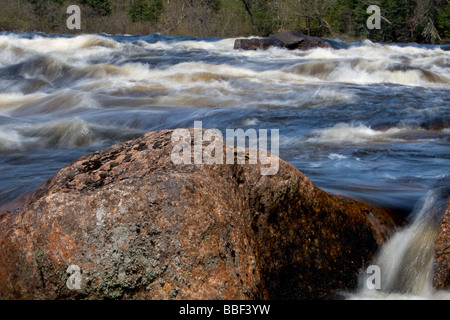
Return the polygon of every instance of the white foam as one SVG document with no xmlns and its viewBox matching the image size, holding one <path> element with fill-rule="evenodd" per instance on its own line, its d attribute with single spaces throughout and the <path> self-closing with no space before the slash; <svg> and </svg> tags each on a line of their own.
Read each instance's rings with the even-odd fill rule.
<svg viewBox="0 0 450 320">
<path fill-rule="evenodd" d="M 306 140 L 307 142 L 314 143 L 322 143 L 339 144 L 343 143 L 356 144 L 362 144 L 370 142 L 385 142 L 398 141 L 399 139 L 392 138 L 391 136 L 403 131 L 404 129 L 394 127 L 384 131 L 375 130 L 362 124 L 356 125 L 344 123 L 339 123 L 332 127 L 314 131 L 314 136 Z"/>
<path fill-rule="evenodd" d="M 388 46 L 365 42 L 363 46 L 340 50 L 319 48 L 305 51 L 293 51 L 277 48 L 266 50 L 249 51 L 233 49 L 234 39 L 225 39 L 217 41 L 161 41 L 151 44 L 141 41 L 134 44 L 117 42 L 112 39 L 96 35 L 82 35 L 71 38 L 51 38 L 37 37 L 25 39 L 9 35 L 0 37 L 0 46 L 3 50 L 0 62 L 3 66 L 44 54 L 48 62 L 59 68 L 69 68 L 70 72 L 83 75 L 73 86 L 80 90 L 114 90 L 127 88 L 141 90 L 168 90 L 191 89 L 201 85 L 226 95 L 223 101 L 237 101 L 230 96 L 242 94 L 242 89 L 229 85 L 234 80 L 243 81 L 247 84 L 257 84 L 272 85 L 280 93 L 288 86 L 296 87 L 300 85 L 319 85 L 335 83 L 352 83 L 359 84 L 390 83 L 413 86 L 427 86 L 450 87 L 450 79 L 447 68 L 437 68 L 433 63 L 438 60 L 442 62 L 450 60 L 450 53 L 438 49 L 433 50 L 411 47 Z M 148 50 L 205 50 L 222 55 L 242 56 L 260 61 L 269 60 L 288 62 L 292 60 L 292 66 L 283 69 L 262 71 L 248 69 L 245 65 L 235 66 L 227 64 L 216 65 L 199 62 L 185 62 L 163 69 L 154 69 L 143 63 L 127 63 L 119 65 L 104 63 L 91 64 L 89 60 L 98 58 L 106 61 L 116 53 L 121 51 L 137 50 L 144 53 Z M 331 101 L 340 102 L 354 101 L 355 97 L 348 92 L 320 89 L 310 98 L 323 103 Z M 200 96 L 208 99 L 205 94 L 191 96 L 194 103 Z M 31 79 L 40 76 L 31 70 L 29 75 Z M 406 68 L 391 68 L 403 64 Z"/>
<path fill-rule="evenodd" d="M 253 126 L 257 125 L 260 121 L 258 119 L 254 118 L 247 118 L 249 119 L 245 119 L 245 121 L 243 121 L 242 125 L 245 126 Z"/>
<path fill-rule="evenodd" d="M 441 197 L 439 190 L 431 190 L 416 209 L 410 216 L 412 220 L 410 224 L 399 230 L 382 246 L 373 261 L 378 267 L 380 271 L 379 286 L 376 290 L 367 286 L 368 277 L 365 271 L 361 273 L 358 291 L 349 298 L 359 299 L 450 299 L 450 291 L 438 290 L 432 287 L 433 277 L 433 268 L 435 245 L 435 241 L 439 231 L 440 223 L 448 201 L 447 196 Z"/>
<path fill-rule="evenodd" d="M 328 158 L 331 160 L 343 160 L 348 158 L 347 156 L 339 154 L 334 153 L 330 153 L 332 154 L 329 154 Z"/>
<path fill-rule="evenodd" d="M 30 50 L 41 53 L 58 52 L 66 52 L 71 53 L 78 49 L 84 49 L 94 47 L 103 47 L 117 49 L 121 47 L 121 44 L 109 38 L 96 35 L 80 35 L 72 38 L 62 37 L 52 38 L 40 37 L 38 36 L 31 39 L 22 39 L 16 40 L 20 45 Z"/>
<path fill-rule="evenodd" d="M 11 94 L 9 100 L 7 100 L 7 105 L 4 109 L 4 113 L 15 116 L 28 116 L 39 115 L 60 114 L 58 115 L 80 112 L 81 110 L 96 109 L 100 108 L 100 104 L 95 100 L 92 93 L 75 90 L 65 89 L 60 90 L 50 94 L 38 93 L 20 96 L 20 94 Z M 0 102 L 0 114 L 2 111 Z"/>
<path fill-rule="evenodd" d="M 6 153 L 19 151 L 23 149 L 23 137 L 16 131 L 11 128 L 8 128 L 4 126 L 0 126 L 0 152 L 6 152 Z"/>
<path fill-rule="evenodd" d="M 18 93 L 0 93 L 0 114 L 5 114 L 9 111 L 18 108 L 34 103 L 48 96 L 48 94 L 41 92 L 28 94 Z"/>
<path fill-rule="evenodd" d="M 321 87 L 314 92 L 313 100 L 318 104 L 323 106 L 324 104 L 327 105 L 333 104 L 337 102 L 353 102 L 358 99 L 354 93 L 348 92 L 341 88 L 340 89 Z"/>
<path fill-rule="evenodd" d="M 25 150 L 29 147 L 35 144 L 39 140 L 34 137 L 28 137 L 22 134 L 22 130 L 28 127 L 28 125 L 24 124 L 21 125 L 6 125 L 0 126 L 0 153 L 12 153 L 21 152 Z"/>
<path fill-rule="evenodd" d="M 84 146 L 100 145 L 103 141 L 98 137 L 97 137 L 94 130 L 95 126 L 90 124 L 78 117 L 61 120 L 56 120 L 37 124 L 22 130 L 24 135 L 34 137 L 39 139 L 41 144 L 55 148 L 70 148 Z"/>
</svg>

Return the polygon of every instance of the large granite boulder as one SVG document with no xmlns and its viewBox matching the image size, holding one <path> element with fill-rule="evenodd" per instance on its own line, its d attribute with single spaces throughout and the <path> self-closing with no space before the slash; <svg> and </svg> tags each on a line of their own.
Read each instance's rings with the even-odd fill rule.
<svg viewBox="0 0 450 320">
<path fill-rule="evenodd" d="M 359 269 L 371 259 L 378 247 L 388 237 L 395 224 L 389 213 L 362 203 L 328 194 L 315 186 L 297 169 L 280 159 L 278 172 L 274 175 L 261 175 L 261 164 L 175 164 L 170 157 L 174 147 L 171 129 L 149 133 L 142 137 L 85 155 L 62 169 L 31 195 L 21 209 L 0 213 L 0 299 L 99 299 L 110 298 L 133 299 L 317 299 L 338 298 L 336 290 L 355 288 Z M 246 149 L 244 156 L 248 158 L 250 149 Z"/>
</svg>

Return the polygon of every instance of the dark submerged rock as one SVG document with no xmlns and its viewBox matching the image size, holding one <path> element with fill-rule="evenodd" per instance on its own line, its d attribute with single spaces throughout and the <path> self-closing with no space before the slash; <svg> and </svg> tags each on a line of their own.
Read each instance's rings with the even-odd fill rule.
<svg viewBox="0 0 450 320">
<path fill-rule="evenodd" d="M 271 47 L 283 47 L 283 43 L 280 41 L 276 39 L 272 38 L 253 38 L 249 39 L 236 39 L 234 45 L 234 49 L 251 50 L 265 50 Z"/>
<path fill-rule="evenodd" d="M 332 48 L 331 44 L 321 38 L 317 37 L 313 37 L 305 35 L 300 34 L 294 31 L 284 31 L 270 36 L 272 38 L 278 39 L 283 43 L 285 47 L 291 50 L 296 49 L 306 50 L 314 48 Z"/>
<path fill-rule="evenodd" d="M 271 47 L 286 48 L 290 50 L 300 49 L 301 50 L 307 50 L 315 48 L 332 48 L 331 44 L 323 39 L 318 37 L 313 37 L 305 35 L 300 34 L 294 31 L 284 31 L 279 33 L 271 35 L 266 38 L 235 39 L 234 49 L 251 50 L 259 50 L 257 49 L 265 50 Z"/>
</svg>

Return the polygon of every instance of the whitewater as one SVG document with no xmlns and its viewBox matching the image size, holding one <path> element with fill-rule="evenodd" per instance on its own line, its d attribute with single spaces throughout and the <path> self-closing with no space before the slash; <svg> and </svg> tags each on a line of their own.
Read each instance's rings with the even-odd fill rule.
<svg viewBox="0 0 450 320">
<path fill-rule="evenodd" d="M 156 34 L 144 36 L 122 35 L 52 35 L 37 33 L 0 33 L 0 205 L 35 189 L 60 169 L 83 154 L 160 129 L 193 127 L 195 121 L 202 121 L 203 128 L 229 129 L 280 129 L 280 157 L 292 164 L 312 180 L 315 185 L 329 192 L 350 196 L 402 212 L 415 232 L 406 228 L 392 240 L 407 244 L 431 219 L 436 223 L 440 218 L 427 205 L 445 200 L 435 198 L 436 190 L 448 185 L 450 162 L 450 46 L 374 43 L 367 41 L 349 43 L 334 39 L 329 41 L 334 49 L 317 48 L 305 51 L 293 51 L 277 48 L 261 51 L 233 50 L 235 38 L 172 37 Z M 393 291 L 403 297 L 436 297 L 436 292 L 401 289 Z M 384 294 L 374 296 L 362 290 L 355 297 L 383 298 L 396 297 L 388 287 Z M 395 250 L 379 254 L 381 260 L 399 256 Z M 417 245 L 417 252 L 422 252 L 429 267 L 429 252 Z M 423 239 L 432 239 L 436 229 L 427 232 Z"/>
</svg>

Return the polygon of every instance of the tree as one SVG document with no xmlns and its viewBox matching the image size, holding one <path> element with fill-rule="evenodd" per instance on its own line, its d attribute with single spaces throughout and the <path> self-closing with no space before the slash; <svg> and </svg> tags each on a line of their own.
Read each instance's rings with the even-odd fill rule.
<svg viewBox="0 0 450 320">
<path fill-rule="evenodd" d="M 107 16 L 111 14 L 111 5 L 109 1 L 110 0 L 81 0 L 81 4 L 89 5 L 90 7 L 96 11 L 96 13 L 102 16 Z"/>
<path fill-rule="evenodd" d="M 129 14 L 132 22 L 136 22 L 140 21 L 145 22 L 153 22 L 153 23 L 157 22 L 161 15 L 164 10 L 164 6 L 162 0 L 136 0 L 129 9 Z"/>
<path fill-rule="evenodd" d="M 442 5 L 439 7 L 443 8 L 437 12 L 436 15 L 436 28 L 442 38 L 449 37 L 450 37 L 450 1 L 443 1 Z"/>
<path fill-rule="evenodd" d="M 221 0 L 184 0 L 184 4 L 191 8 L 200 8 L 202 7 L 210 9 L 213 13 L 218 13 L 216 12 L 220 11 L 222 5 Z"/>
<path fill-rule="evenodd" d="M 299 5 L 303 13 L 308 17 L 308 22 L 312 19 L 318 20 L 320 24 L 319 29 L 325 28 L 329 34 L 334 35 L 334 29 L 328 21 L 328 17 L 337 1 L 338 0 L 299 0 Z"/>
<path fill-rule="evenodd" d="M 59 9 L 64 0 L 26 0 L 33 5 L 33 13 L 36 18 L 36 24 L 35 29 L 39 29 L 43 31 L 47 29 L 49 31 L 53 31 L 61 25 L 61 18 L 63 17 L 62 13 Z"/>
<path fill-rule="evenodd" d="M 446 1 L 434 0 L 420 0 L 422 1 L 417 1 L 416 6 L 414 13 L 414 40 L 421 42 L 434 43 L 441 40 L 441 38 L 434 22 L 441 17 L 439 13 L 443 12 L 445 16 L 445 9 Z M 440 8 L 444 9 L 441 12 Z"/>
<path fill-rule="evenodd" d="M 221 0 L 202 0 L 202 3 L 211 9 L 214 13 L 218 13 L 220 11 L 222 4 L 221 5 Z"/>
<path fill-rule="evenodd" d="M 350 36 L 351 38 L 358 37 L 366 33 L 365 23 L 368 17 L 366 10 L 368 6 L 360 1 L 356 0 L 337 0 L 334 4 L 329 13 L 330 19 L 331 24 L 336 33 Z"/>
<path fill-rule="evenodd" d="M 276 12 L 275 7 L 271 5 L 270 0 L 242 0 L 245 9 L 250 16 L 251 22 L 254 27 L 256 32 L 261 35 L 268 35 L 273 32 L 276 27 L 277 23 L 276 18 Z"/>
<path fill-rule="evenodd" d="M 124 0 L 56 0 L 2 0 L 2 10 L 0 10 L 0 29 L 30 32 L 35 31 L 64 33 L 69 32 L 66 26 L 67 15 L 65 10 L 69 4 L 78 4 L 82 6 L 83 32 L 134 33 L 142 33 L 159 32 L 170 35 L 220 36 L 232 37 L 248 35 L 255 35 L 265 36 L 281 30 L 293 30 L 317 36 L 330 36 L 352 41 L 368 38 L 373 41 L 395 42 L 448 43 L 450 39 L 450 0 Z M 370 15 L 366 10 L 371 5 L 378 5 L 381 10 L 381 29 L 368 29 L 366 22 Z"/>
<path fill-rule="evenodd" d="M 383 14 L 390 22 L 386 26 L 384 30 L 385 34 L 385 41 L 394 42 L 406 42 L 410 37 L 411 31 L 409 27 L 411 23 L 410 22 L 411 17 L 413 17 L 414 13 L 414 4 L 415 0 L 382 0 L 380 6 L 382 10 Z"/>
</svg>

